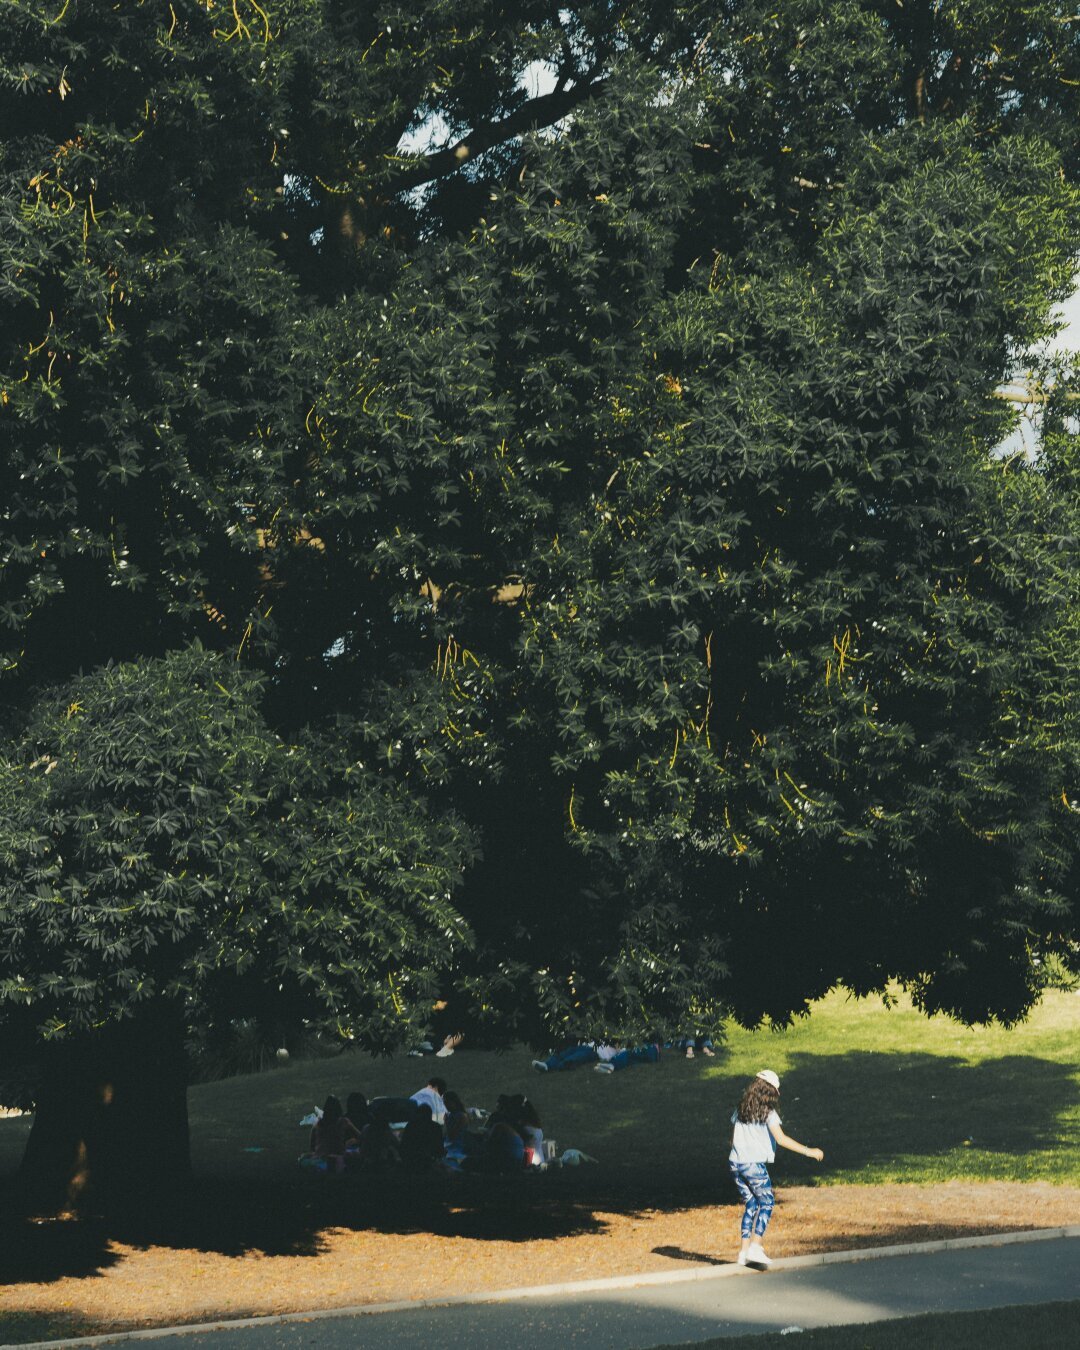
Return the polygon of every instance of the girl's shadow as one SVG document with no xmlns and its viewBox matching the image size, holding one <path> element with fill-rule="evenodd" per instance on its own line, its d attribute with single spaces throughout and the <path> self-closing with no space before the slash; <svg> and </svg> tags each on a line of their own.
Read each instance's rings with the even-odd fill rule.
<svg viewBox="0 0 1080 1350">
<path fill-rule="evenodd" d="M 668 1245 L 657 1247 L 652 1249 L 653 1254 L 684 1261 L 715 1266 L 725 1266 L 733 1263 L 730 1261 L 706 1254 L 687 1250 L 677 1246 Z"/>
</svg>

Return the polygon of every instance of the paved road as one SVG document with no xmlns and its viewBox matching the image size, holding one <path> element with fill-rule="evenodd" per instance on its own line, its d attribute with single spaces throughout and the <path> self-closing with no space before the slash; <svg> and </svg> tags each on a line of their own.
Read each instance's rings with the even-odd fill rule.
<svg viewBox="0 0 1080 1350">
<path fill-rule="evenodd" d="M 662 1344 L 800 1327 L 876 1321 L 924 1312 L 964 1310 L 1080 1298 L 1080 1236 L 757 1273 L 748 1271 L 715 1279 L 495 1303 L 445 1306 L 369 1315 L 353 1315 L 139 1340 L 137 1350 L 293 1350 L 314 1345 L 330 1350 L 432 1350 L 562 1350 L 642 1350 Z"/>
</svg>

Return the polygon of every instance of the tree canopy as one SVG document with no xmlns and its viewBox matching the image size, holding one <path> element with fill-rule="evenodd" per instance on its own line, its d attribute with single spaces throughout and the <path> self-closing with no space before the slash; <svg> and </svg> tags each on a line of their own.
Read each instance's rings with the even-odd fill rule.
<svg viewBox="0 0 1080 1350">
<path fill-rule="evenodd" d="M 971 1019 L 1021 1016 L 1038 992 L 1037 956 L 1076 953 L 1076 457 L 1065 362 L 1034 460 L 997 454 L 1015 416 L 993 393 L 1053 329 L 1052 306 L 1071 290 L 1078 239 L 1080 25 L 1067 4 L 866 0 L 538 3 L 183 0 L 154 4 L 3 0 L 0 30 L 0 563 L 7 840 L 0 862 L 0 925 L 17 936 L 1 1014 L 54 1033 L 93 1006 L 109 1018 L 131 1009 L 117 990 L 177 977 L 154 963 L 183 949 L 184 1018 L 233 1016 L 289 972 L 289 1016 L 342 1022 L 389 1046 L 412 1024 L 386 991 L 392 967 L 420 999 L 442 991 L 496 1035 L 621 1034 L 794 1013 L 838 979 L 868 991 L 900 978 L 923 1006 Z M 244 908 L 259 932 L 241 942 L 237 891 L 214 847 L 247 865 L 270 832 L 276 850 L 251 864 L 250 885 L 284 906 Z M 222 898 L 203 904 L 168 881 L 187 847 Z M 143 718 L 161 761 L 106 756 L 109 736 L 139 745 Z M 184 762 L 205 776 L 207 799 L 183 802 Z M 150 795 L 136 808 L 106 786 L 112 773 Z M 221 843 L 183 842 L 213 820 Z M 311 848 L 330 870 L 311 893 Z M 65 719 L 73 700 L 103 711 Z M 178 811 L 175 836 L 152 822 Z"/>
<path fill-rule="evenodd" d="M 399 787 L 342 758 L 330 742 L 286 745 L 270 731 L 257 710 L 261 680 L 225 658 L 194 650 L 155 660 L 101 668 L 38 700 L 0 777 L 3 961 L 0 997 L 51 1038 L 139 1015 L 142 1004 L 174 1002 L 193 1031 L 227 1018 L 240 1006 L 283 1028 L 304 1021 L 375 1048 L 421 1030 L 463 933 L 448 899 L 469 850 L 449 815 L 429 822 Z"/>
</svg>

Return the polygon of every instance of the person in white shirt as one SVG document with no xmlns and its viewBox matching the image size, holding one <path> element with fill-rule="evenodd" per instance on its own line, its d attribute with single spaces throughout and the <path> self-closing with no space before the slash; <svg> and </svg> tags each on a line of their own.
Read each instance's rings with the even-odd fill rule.
<svg viewBox="0 0 1080 1350">
<path fill-rule="evenodd" d="M 410 1099 L 419 1105 L 425 1105 L 430 1107 L 432 1112 L 432 1118 L 435 1124 L 442 1125 L 447 1113 L 443 1095 L 447 1089 L 446 1081 L 438 1077 L 431 1077 L 425 1086 L 412 1095 Z"/>
<path fill-rule="evenodd" d="M 737 1260 L 738 1264 L 767 1267 L 770 1262 L 763 1249 L 762 1240 L 774 1207 L 774 1194 L 767 1167 L 775 1158 L 775 1145 L 781 1146 L 821 1162 L 824 1156 L 821 1149 L 806 1147 L 785 1134 L 777 1110 L 780 1082 L 778 1075 L 772 1070 L 765 1069 L 758 1072 L 745 1089 L 731 1120 L 734 1127 L 729 1162 L 731 1175 L 744 1203 L 744 1210 L 741 1220 L 741 1247 Z"/>
</svg>

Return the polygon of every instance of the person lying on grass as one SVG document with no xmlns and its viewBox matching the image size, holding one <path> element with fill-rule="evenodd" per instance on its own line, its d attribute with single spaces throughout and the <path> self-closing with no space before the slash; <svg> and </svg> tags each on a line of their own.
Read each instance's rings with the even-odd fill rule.
<svg viewBox="0 0 1080 1350">
<path fill-rule="evenodd" d="M 532 1059 L 532 1067 L 539 1072 L 547 1072 L 571 1069 L 579 1064 L 592 1063 L 595 1070 L 607 1073 L 612 1073 L 636 1063 L 657 1063 L 659 1059 L 659 1046 L 655 1043 L 632 1047 L 606 1042 L 574 1043 L 542 1060 Z"/>
<path fill-rule="evenodd" d="M 777 1110 L 780 1081 L 775 1071 L 763 1069 L 747 1085 L 731 1118 L 734 1127 L 729 1162 L 731 1175 L 745 1206 L 741 1221 L 741 1246 L 737 1261 L 741 1265 L 768 1266 L 769 1260 L 763 1249 L 762 1240 L 774 1207 L 774 1193 L 766 1164 L 774 1162 L 776 1144 L 820 1162 L 824 1157 L 822 1149 L 804 1146 L 784 1133 Z"/>
</svg>

